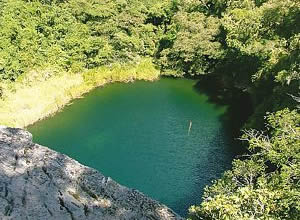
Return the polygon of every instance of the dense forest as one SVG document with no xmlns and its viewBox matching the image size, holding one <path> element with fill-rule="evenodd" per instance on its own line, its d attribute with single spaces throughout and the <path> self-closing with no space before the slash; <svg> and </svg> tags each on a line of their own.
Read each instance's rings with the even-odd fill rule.
<svg viewBox="0 0 300 220">
<path fill-rule="evenodd" d="M 116 0 L 0 0 L 0 91 L 2 102 L 6 101 L 7 95 L 18 90 L 12 85 L 22 82 L 22 87 L 31 86 L 32 81 L 45 81 L 63 73 L 82 75 L 89 80 L 88 74 L 101 75 L 103 68 L 111 69 L 117 67 L 142 65 L 143 69 L 159 70 L 161 75 L 176 77 L 211 78 L 226 91 L 239 91 L 249 94 L 255 110 L 244 126 L 244 131 L 240 139 L 247 144 L 247 154 L 239 159 L 234 160 L 232 168 L 205 190 L 202 203 L 191 207 L 189 211 L 191 219 L 300 219 L 300 117 L 299 113 L 300 59 L 300 1 L 294 0 Z"/>
</svg>

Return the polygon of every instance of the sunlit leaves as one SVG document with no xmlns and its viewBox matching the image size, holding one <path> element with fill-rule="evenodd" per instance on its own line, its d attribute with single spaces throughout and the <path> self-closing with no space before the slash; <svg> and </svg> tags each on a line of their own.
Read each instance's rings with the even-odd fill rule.
<svg viewBox="0 0 300 220">
<path fill-rule="evenodd" d="M 158 42 L 163 32 L 164 25 L 171 6 L 171 1 L 140 1 L 136 0 L 128 1 L 111 0 L 101 1 L 94 0 L 82 1 L 73 0 L 67 1 L 59 0 L 55 1 L 37 0 L 27 1 L 21 0 L 11 1 L 5 0 L 1 2 L 0 33 L 0 79 L 7 79 L 14 80 L 22 74 L 34 68 L 51 65 L 55 68 L 80 71 L 114 63 L 137 63 L 144 56 L 154 56 L 157 50 Z"/>
<path fill-rule="evenodd" d="M 249 150 L 253 153 L 244 160 L 234 160 L 232 171 L 227 171 L 222 178 L 206 189 L 204 196 L 204 202 L 199 206 L 194 206 L 190 208 L 191 219 L 243 219 L 247 220 L 254 219 L 299 219 L 300 215 L 299 197 L 300 193 L 300 120 L 299 113 L 286 109 L 266 116 L 267 123 L 268 134 L 253 130 L 246 132 L 242 139 L 249 141 Z"/>
<path fill-rule="evenodd" d="M 176 72 L 180 75 L 187 73 L 192 75 L 197 74 L 204 74 L 210 71 L 215 61 L 222 58 L 223 52 L 220 42 L 218 42 L 216 38 L 220 32 L 220 23 L 218 18 L 205 16 L 205 14 L 198 12 L 189 13 L 184 11 L 179 11 L 173 18 L 173 22 L 170 27 L 167 39 L 171 42 L 172 47 L 161 51 L 161 65 L 164 70 L 170 70 Z M 173 39 L 172 35 L 173 31 L 176 35 Z"/>
</svg>

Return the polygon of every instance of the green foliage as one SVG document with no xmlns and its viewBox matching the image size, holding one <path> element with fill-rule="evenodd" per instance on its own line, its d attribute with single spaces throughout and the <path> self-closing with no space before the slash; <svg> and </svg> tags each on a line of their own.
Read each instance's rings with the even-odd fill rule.
<svg viewBox="0 0 300 220">
<path fill-rule="evenodd" d="M 248 77 L 248 85 L 238 85 L 246 88 L 251 86 L 251 81 L 258 81 L 264 79 L 273 80 L 274 76 L 278 82 L 289 84 L 294 80 L 300 79 L 299 72 L 299 64 L 300 60 L 299 56 L 299 41 L 300 5 L 299 1 L 293 0 L 289 0 L 285 1 L 277 0 L 270 1 L 266 0 L 243 0 L 239 1 L 209 0 L 198 1 L 194 0 L 179 0 L 177 11 L 171 20 L 171 25 L 168 26 L 168 30 L 161 40 L 162 48 L 159 54 L 160 60 L 160 64 L 163 70 L 171 70 L 175 72 L 174 75 L 182 75 L 186 73 L 192 74 L 202 74 L 209 73 L 215 70 L 216 64 L 230 65 L 232 59 L 242 59 L 250 57 L 248 65 L 254 65 L 257 69 L 243 73 L 242 77 Z M 238 64 L 234 62 L 231 66 L 232 74 L 235 74 L 235 66 Z M 256 59 L 255 63 L 251 62 Z"/>
<path fill-rule="evenodd" d="M 244 160 L 234 160 L 232 171 L 227 171 L 222 178 L 206 189 L 203 203 L 199 206 L 191 206 L 190 211 L 191 219 L 242 219 L 246 220 L 255 219 L 284 219 L 295 220 L 300 218 L 300 148 L 300 117 L 299 113 L 286 109 L 272 114 L 268 114 L 266 118 L 268 122 L 267 127 L 267 133 L 254 130 L 250 130 L 246 131 L 242 138 L 249 143 L 249 150 L 252 154 Z"/>
<path fill-rule="evenodd" d="M 221 43 L 216 39 L 220 32 L 220 23 L 219 19 L 213 16 L 206 16 L 204 13 L 196 11 L 190 11 L 194 6 L 195 1 L 183 1 L 182 5 L 177 13 L 173 16 L 171 24 L 168 28 L 168 31 L 162 39 L 162 49 L 159 54 L 160 58 L 159 62 L 162 69 L 166 75 L 170 74 L 175 75 L 183 75 L 187 73 L 191 75 L 198 74 L 204 74 L 210 71 L 215 64 L 217 60 L 222 59 L 224 53 L 221 47 Z"/>
<path fill-rule="evenodd" d="M 224 18 L 222 20 L 222 24 L 227 33 L 226 38 L 226 42 L 229 47 L 239 51 L 242 55 L 255 56 L 259 61 L 260 65 L 255 73 L 252 77 L 253 80 L 256 80 L 267 77 L 270 73 L 283 83 L 285 82 L 290 83 L 291 79 L 299 79 L 299 73 L 296 77 L 294 71 L 299 71 L 299 66 L 296 64 L 299 63 L 299 46 L 297 43 L 291 43 L 296 40 L 300 30 L 298 23 L 300 22 L 300 3 L 293 0 L 282 1 L 278 0 L 267 1 L 259 7 L 250 7 L 240 7 L 229 10 L 224 14 Z M 289 69 L 289 71 L 285 71 L 285 75 L 281 73 L 281 68 Z M 289 59 L 290 55 L 294 56 L 293 60 Z M 288 63 L 283 61 L 288 59 Z M 295 45 L 292 47 L 289 45 Z"/>
<path fill-rule="evenodd" d="M 162 33 L 164 23 L 172 1 L 144 1 L 132 0 L 128 1 L 108 0 L 104 1 L 90 0 L 51 1 L 31 0 L 27 1 L 23 0 L 12 1 L 8 0 L 1 1 L 0 32 L 0 79 L 8 79 L 14 81 L 19 76 L 35 68 L 42 68 L 48 65 L 65 70 L 71 70 L 75 72 L 81 72 L 85 69 L 92 69 L 104 65 L 110 65 L 114 63 L 138 63 L 143 56 L 154 56 L 158 42 Z"/>
</svg>

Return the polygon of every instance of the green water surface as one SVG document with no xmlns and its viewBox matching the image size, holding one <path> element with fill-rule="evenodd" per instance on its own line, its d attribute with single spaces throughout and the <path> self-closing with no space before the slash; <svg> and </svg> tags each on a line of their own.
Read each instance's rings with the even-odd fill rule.
<svg viewBox="0 0 300 220">
<path fill-rule="evenodd" d="M 130 84 L 114 84 L 101 88 L 95 89 L 82 99 L 75 100 L 73 104 L 63 109 L 63 111 L 50 118 L 39 122 L 27 128 L 33 135 L 36 142 L 68 155 L 83 164 L 94 168 L 124 185 L 134 188 L 167 205 L 182 216 L 186 215 L 189 206 L 200 203 L 204 186 L 214 179 L 219 178 L 224 171 L 229 168 L 234 155 L 227 127 L 222 120 L 226 114 L 226 106 L 219 105 L 209 102 L 207 95 L 199 93 L 194 87 L 196 81 L 184 79 L 163 79 L 153 83 L 147 82 L 137 82 Z M 192 125 L 189 135 L 188 132 L 191 120 Z"/>
</svg>

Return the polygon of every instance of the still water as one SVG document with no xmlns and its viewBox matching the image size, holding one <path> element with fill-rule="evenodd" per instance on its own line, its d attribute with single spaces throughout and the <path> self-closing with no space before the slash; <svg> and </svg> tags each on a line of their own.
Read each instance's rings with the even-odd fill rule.
<svg viewBox="0 0 300 220">
<path fill-rule="evenodd" d="M 72 105 L 68 106 L 54 116 L 28 127 L 29 131 L 34 135 L 34 140 L 59 152 L 64 153 L 83 164 L 94 168 L 124 185 L 134 188 L 155 199 L 167 205 L 179 214 L 185 216 L 190 205 L 200 203 L 204 186 L 208 184 L 214 179 L 219 178 L 225 170 L 229 168 L 235 154 L 231 143 L 230 132 L 224 121 L 228 107 L 210 102 L 208 96 L 199 92 L 195 88 L 196 81 L 185 79 L 162 79 L 154 83 L 146 82 L 137 82 L 130 84 L 117 83 L 93 90 L 82 99 L 75 100 Z"/>
</svg>

